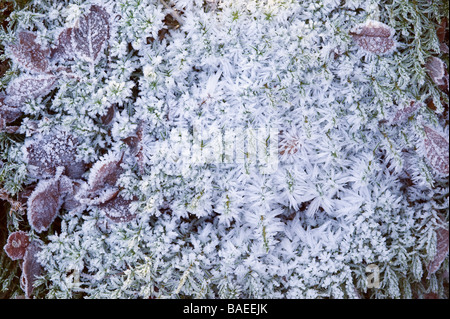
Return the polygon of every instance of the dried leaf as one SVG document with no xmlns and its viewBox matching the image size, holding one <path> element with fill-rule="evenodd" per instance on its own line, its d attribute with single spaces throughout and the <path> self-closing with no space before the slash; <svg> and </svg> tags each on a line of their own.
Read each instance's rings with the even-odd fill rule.
<svg viewBox="0 0 450 319">
<path fill-rule="evenodd" d="M 16 103 L 20 105 L 25 100 L 28 98 L 32 99 L 48 94 L 54 86 L 57 80 L 56 76 L 48 74 L 42 74 L 38 76 L 23 75 L 13 80 L 9 85 L 7 89 L 7 96 L 5 102 L 9 104 L 12 103 Z"/>
<path fill-rule="evenodd" d="M 19 43 L 10 46 L 11 51 L 14 58 L 22 67 L 30 71 L 41 73 L 43 73 L 47 71 L 49 65 L 48 61 L 49 49 L 43 48 L 40 44 L 36 43 L 36 35 L 30 32 L 24 31 L 19 33 Z"/>
<path fill-rule="evenodd" d="M 127 222 L 132 220 L 137 216 L 130 211 L 129 205 L 137 199 L 127 200 L 123 198 L 123 197 L 119 195 L 110 200 L 105 203 L 98 205 L 99 209 L 111 220 L 114 222 Z"/>
<path fill-rule="evenodd" d="M 25 156 L 25 161 L 28 162 L 30 174 L 36 177 L 52 177 L 55 175 L 57 167 L 64 167 L 64 174 L 72 178 L 76 179 L 81 177 L 85 169 L 84 164 L 76 159 L 77 147 L 78 143 L 76 138 L 69 133 L 63 130 L 55 130 L 55 131 L 46 135 L 36 134 L 25 142 L 23 152 Z"/>
<path fill-rule="evenodd" d="M 72 46 L 72 39 L 73 29 L 71 28 L 66 28 L 59 34 L 58 39 L 57 47 L 56 48 L 51 50 L 51 59 L 61 59 L 70 58 L 73 56 L 74 52 Z"/>
<path fill-rule="evenodd" d="M 29 237 L 27 233 L 23 231 L 17 231 L 10 234 L 7 240 L 7 243 L 4 247 L 4 249 L 9 258 L 13 260 L 23 259 L 27 248 L 30 243 Z"/>
<path fill-rule="evenodd" d="M 88 14 L 82 16 L 79 20 L 78 27 L 73 29 L 72 34 L 72 46 L 74 50 L 80 57 L 92 62 L 96 61 L 100 53 L 104 48 L 109 38 L 110 27 L 109 22 L 109 15 L 104 8 L 96 5 L 92 5 Z"/>
<path fill-rule="evenodd" d="M 437 238 L 436 247 L 436 254 L 434 258 L 427 267 L 428 273 L 428 278 L 439 269 L 442 263 L 445 259 L 447 256 L 449 252 L 449 230 L 442 228 L 438 228 L 436 231 Z"/>
<path fill-rule="evenodd" d="M 351 30 L 350 34 L 359 46 L 366 51 L 377 54 L 386 54 L 395 49 L 395 43 L 393 37 L 394 33 L 393 29 L 386 25 L 380 22 L 370 20 L 365 23 L 358 26 Z"/>
<path fill-rule="evenodd" d="M 426 154 L 426 157 L 431 166 L 440 174 L 449 175 L 449 156 L 448 152 L 449 148 L 449 143 L 447 139 L 438 132 L 430 127 L 424 126 L 424 128 L 426 135 L 424 142 Z"/>
<path fill-rule="evenodd" d="M 37 255 L 41 250 L 40 245 L 36 241 L 32 241 L 28 247 L 25 254 L 22 266 L 22 274 L 20 280 L 21 287 L 25 294 L 27 298 L 30 298 L 34 289 L 33 284 L 38 276 L 42 275 L 43 269 L 41 265 L 37 259 Z"/>
<path fill-rule="evenodd" d="M 446 65 L 445 64 L 442 60 L 436 57 L 430 57 L 427 61 L 426 65 L 425 65 L 427 72 L 431 78 L 440 89 L 445 92 L 448 92 L 449 86 L 449 76 Z"/>
<path fill-rule="evenodd" d="M 29 224 L 35 231 L 39 233 L 48 229 L 56 217 L 62 204 L 62 195 L 59 186 L 59 178 L 54 178 L 49 180 L 41 180 L 29 198 L 27 206 L 28 206 L 27 216 Z"/>
</svg>

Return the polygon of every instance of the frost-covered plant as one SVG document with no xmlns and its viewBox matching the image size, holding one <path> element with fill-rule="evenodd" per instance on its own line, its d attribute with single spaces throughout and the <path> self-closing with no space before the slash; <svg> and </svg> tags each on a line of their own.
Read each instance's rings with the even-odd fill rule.
<svg viewBox="0 0 450 319">
<path fill-rule="evenodd" d="M 10 197 L 25 198 L 27 219 L 13 213 L 11 231 L 25 232 L 31 239 L 24 256 L 21 284 L 26 296 L 60 298 L 424 298 L 432 295 L 448 299 L 448 96 L 448 49 L 442 21 L 448 9 L 442 1 L 386 1 L 202 0 L 52 1 L 36 0 L 27 8 L 11 16 L 12 27 L 0 34 L 12 69 L 3 77 L 4 92 L 0 99 L 0 127 L 4 132 L 1 184 Z M 376 269 L 380 283 L 368 282 L 368 269 Z"/>
</svg>

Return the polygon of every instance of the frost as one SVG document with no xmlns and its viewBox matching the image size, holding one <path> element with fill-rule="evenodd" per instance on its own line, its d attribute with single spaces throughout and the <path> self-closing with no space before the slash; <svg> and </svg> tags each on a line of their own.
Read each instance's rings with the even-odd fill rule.
<svg viewBox="0 0 450 319">
<path fill-rule="evenodd" d="M 360 25 L 359 25 L 350 31 L 350 34 L 358 45 L 363 49 L 369 52 L 376 54 L 385 54 L 391 52 L 395 47 L 395 43 L 393 37 L 394 33 L 393 29 L 386 25 L 382 23 L 377 21 L 370 20 L 365 23 Z"/>
<path fill-rule="evenodd" d="M 8 256 L 13 260 L 23 259 L 27 248 L 30 243 L 29 237 L 27 233 L 23 231 L 17 231 L 10 234 L 7 240 L 7 244 L 3 247 Z"/>
<path fill-rule="evenodd" d="M 445 64 L 442 60 L 436 57 L 430 57 L 427 61 L 426 65 L 425 65 L 427 72 L 431 78 L 439 88 L 445 92 L 448 92 L 449 86 L 449 76 L 446 65 Z"/>
<path fill-rule="evenodd" d="M 25 142 L 23 149 L 25 161 L 28 163 L 30 173 L 36 177 L 53 177 L 58 167 L 64 167 L 64 174 L 72 178 L 80 178 L 84 172 L 84 164 L 76 158 L 78 142 L 76 138 L 71 134 L 64 130 L 57 129 L 47 135 L 36 134 Z"/>
<path fill-rule="evenodd" d="M 75 53 L 86 60 L 94 62 L 96 61 L 100 53 L 104 48 L 109 38 L 110 29 L 109 20 L 109 15 L 104 8 L 96 5 L 92 5 L 89 13 L 84 15 L 79 19 L 77 27 L 72 30 L 72 47 Z"/>
<path fill-rule="evenodd" d="M 37 76 L 33 76 L 24 74 L 13 80 L 9 85 L 7 89 L 7 103 L 16 103 L 21 104 L 25 100 L 30 98 L 32 99 L 48 94 L 54 86 L 57 80 L 56 76 L 49 74 L 42 74 Z"/>
<path fill-rule="evenodd" d="M 59 177 L 48 180 L 41 180 L 36 187 L 28 200 L 27 207 L 28 207 L 27 214 L 29 224 L 35 231 L 39 233 L 48 229 L 56 217 L 62 205 L 62 196 L 59 185 Z"/>
<path fill-rule="evenodd" d="M 432 167 L 439 173 L 445 175 L 449 175 L 449 155 L 448 151 L 449 147 L 449 142 L 445 137 L 435 130 L 425 125 L 424 128 L 426 135 L 424 142 L 426 154 L 427 159 Z"/>
<path fill-rule="evenodd" d="M 36 241 L 32 241 L 28 247 L 26 251 L 22 265 L 22 274 L 20 280 L 21 287 L 24 292 L 27 298 L 31 298 L 34 289 L 33 285 L 37 277 L 43 274 L 43 268 L 37 259 L 37 255 L 41 250 L 40 244 Z"/>
<path fill-rule="evenodd" d="M 12 44 L 10 48 L 16 61 L 24 68 L 30 71 L 35 72 L 40 72 L 42 73 L 47 71 L 49 65 L 48 61 L 48 57 L 50 50 L 46 48 L 43 48 L 40 44 L 36 43 L 36 35 L 30 32 L 25 31 L 21 31 L 18 36 L 19 40 L 19 43 L 13 45 Z"/>
<path fill-rule="evenodd" d="M 428 264 L 427 268 L 428 272 L 428 277 L 429 277 L 438 270 L 445 259 L 449 253 L 449 230 L 442 228 L 438 228 L 436 231 L 437 238 L 436 245 L 436 254 L 432 261 Z"/>
</svg>

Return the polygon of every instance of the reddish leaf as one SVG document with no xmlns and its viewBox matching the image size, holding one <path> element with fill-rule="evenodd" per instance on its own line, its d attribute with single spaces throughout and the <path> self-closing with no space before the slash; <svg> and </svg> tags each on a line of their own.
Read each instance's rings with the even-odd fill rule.
<svg viewBox="0 0 450 319">
<path fill-rule="evenodd" d="M 14 121 L 21 116 L 22 112 L 19 108 L 10 107 L 3 103 L 3 99 L 0 98 L 0 130 L 4 129 L 8 123 L 10 123 Z"/>
<path fill-rule="evenodd" d="M 110 27 L 109 24 L 109 14 L 101 6 L 92 5 L 89 13 L 81 17 L 78 23 L 78 27 L 73 29 L 72 34 L 72 46 L 74 50 L 80 57 L 90 61 L 96 61 L 100 53 L 104 48 L 109 38 Z"/>
<path fill-rule="evenodd" d="M 114 222 L 127 222 L 132 220 L 137 216 L 130 211 L 129 205 L 137 199 L 127 200 L 120 195 L 98 206 L 102 212 L 104 212 L 107 217 Z"/>
<path fill-rule="evenodd" d="M 23 75 L 13 80 L 9 85 L 7 89 L 8 94 L 5 101 L 9 104 L 12 103 L 16 103 L 20 105 L 25 100 L 28 98 L 32 99 L 48 94 L 51 90 L 55 84 L 57 79 L 55 76 L 47 74 L 43 74 L 38 76 Z"/>
<path fill-rule="evenodd" d="M 446 42 L 446 38 L 448 38 L 448 20 L 446 17 L 442 19 L 440 24 L 437 30 L 436 30 L 438 38 L 441 43 Z"/>
<path fill-rule="evenodd" d="M 58 59 L 71 58 L 74 54 L 72 46 L 72 39 L 73 29 L 71 28 L 66 28 L 59 34 L 58 39 L 57 47 L 56 48 L 51 50 L 51 58 L 54 59 Z"/>
<path fill-rule="evenodd" d="M 392 28 L 380 22 L 374 21 L 367 21 L 366 23 L 359 25 L 350 32 L 350 33 L 355 41 L 360 47 L 366 51 L 377 54 L 383 54 L 387 53 L 395 48 L 395 43 L 393 39 L 394 32 Z"/>
<path fill-rule="evenodd" d="M 38 177 L 52 177 L 55 175 L 57 167 L 64 167 L 64 174 L 72 178 L 80 178 L 84 172 L 84 164 L 76 159 L 77 147 L 78 143 L 76 138 L 69 133 L 63 130 L 55 130 L 55 131 L 46 135 L 36 134 L 30 139 L 26 140 L 24 147 L 25 160 L 28 164 L 31 175 Z"/>
<path fill-rule="evenodd" d="M 426 65 L 425 66 L 429 75 L 435 83 L 442 91 L 447 92 L 448 92 L 449 86 L 449 76 L 446 65 L 445 64 L 442 60 L 436 57 L 430 57 L 427 61 Z"/>
<path fill-rule="evenodd" d="M 22 274 L 20 280 L 21 287 L 25 294 L 27 298 L 30 298 L 34 289 L 33 284 L 38 276 L 42 275 L 43 269 L 41 265 L 37 259 L 37 255 L 41 250 L 40 246 L 36 241 L 32 241 L 28 247 L 25 254 L 22 266 Z"/>
<path fill-rule="evenodd" d="M 112 121 L 114 118 L 116 111 L 116 105 L 113 104 L 108 108 L 107 113 L 103 116 L 101 116 L 101 122 L 105 125 L 109 125 Z"/>
<path fill-rule="evenodd" d="M 23 31 L 19 33 L 19 43 L 13 45 L 12 44 L 10 48 L 14 58 L 20 65 L 30 71 L 43 73 L 47 71 L 49 63 L 47 58 L 49 54 L 49 50 L 43 47 L 39 44 L 35 42 L 37 36 L 31 32 Z"/>
<path fill-rule="evenodd" d="M 120 165 L 123 158 L 123 153 L 122 157 L 118 158 L 114 157 L 107 158 L 96 163 L 93 166 L 90 173 L 88 183 L 90 188 L 89 189 L 90 192 L 94 192 L 98 191 L 107 187 L 115 187 L 117 181 L 119 177 L 123 170 Z"/>
<path fill-rule="evenodd" d="M 449 175 L 449 156 L 448 152 L 449 148 L 449 143 L 447 139 L 438 132 L 431 128 L 424 125 L 424 128 L 426 135 L 424 142 L 426 154 L 427 159 L 430 164 L 437 172 L 445 175 Z"/>
<path fill-rule="evenodd" d="M 7 240 L 7 244 L 3 247 L 7 255 L 13 260 L 23 259 L 27 248 L 30 242 L 28 234 L 22 231 L 17 231 L 10 234 Z"/>
<path fill-rule="evenodd" d="M 35 231 L 39 233 L 48 229 L 56 217 L 62 204 L 62 195 L 59 188 L 59 182 L 58 178 L 47 180 L 41 180 L 29 198 L 27 206 L 28 206 L 27 217 L 28 215 L 28 221 L 30 225 Z"/>
<path fill-rule="evenodd" d="M 436 249 L 436 254 L 434 258 L 427 267 L 428 273 L 428 277 L 439 269 L 442 263 L 445 259 L 447 256 L 449 252 L 449 230 L 442 228 L 438 228 L 436 231 L 437 238 Z"/>
<path fill-rule="evenodd" d="M 398 123 L 406 121 L 419 107 L 419 104 L 414 102 L 415 101 L 411 101 L 409 106 L 399 110 L 398 109 L 394 116 L 392 120 L 393 123 Z"/>
</svg>

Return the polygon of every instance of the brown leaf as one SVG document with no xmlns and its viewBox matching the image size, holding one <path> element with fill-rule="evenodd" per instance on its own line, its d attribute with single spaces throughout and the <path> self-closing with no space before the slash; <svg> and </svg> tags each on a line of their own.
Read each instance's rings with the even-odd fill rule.
<svg viewBox="0 0 450 319">
<path fill-rule="evenodd" d="M 32 99 L 48 94 L 54 86 L 56 82 L 57 78 L 55 76 L 48 74 L 42 74 L 38 76 L 31 76 L 26 74 L 14 79 L 9 85 L 7 89 L 7 96 L 5 102 L 9 104 L 14 103 L 21 104 L 28 98 Z"/>
<path fill-rule="evenodd" d="M 366 51 L 377 54 L 383 54 L 387 53 L 395 48 L 395 43 L 393 39 L 394 32 L 392 28 L 380 22 L 370 20 L 363 24 L 359 25 L 350 32 L 354 40 L 360 47 Z"/>
<path fill-rule="evenodd" d="M 56 48 L 51 50 L 51 59 L 61 59 L 70 58 L 73 56 L 74 52 L 72 46 L 72 39 L 73 29 L 71 28 L 66 28 L 59 34 L 58 39 L 57 47 Z"/>
<path fill-rule="evenodd" d="M 19 33 L 19 43 L 10 46 L 11 51 L 15 60 L 24 68 L 30 71 L 34 72 L 43 73 L 47 71 L 49 65 L 48 61 L 49 49 L 44 48 L 39 44 L 35 42 L 37 36 L 31 32 L 23 31 Z"/>
<path fill-rule="evenodd" d="M 29 237 L 27 233 L 22 231 L 17 231 L 10 234 L 7 240 L 7 244 L 4 247 L 4 249 L 9 258 L 13 260 L 23 259 L 24 256 L 27 248 L 30 242 Z"/>
<path fill-rule="evenodd" d="M 92 62 L 96 61 L 101 51 L 104 49 L 105 45 L 109 39 L 110 28 L 109 21 L 109 15 L 104 8 L 96 5 L 92 5 L 89 13 L 82 16 L 78 22 L 78 27 L 73 29 L 72 34 L 72 46 L 74 50 L 80 57 Z"/>
<path fill-rule="evenodd" d="M 392 123 L 398 123 L 406 121 L 419 107 L 419 104 L 413 101 L 411 101 L 409 106 L 402 109 L 397 110 L 392 120 Z"/>
<path fill-rule="evenodd" d="M 449 251 L 449 230 L 442 228 L 438 228 L 436 231 L 437 238 L 436 247 L 436 254 L 434 258 L 427 267 L 428 273 L 428 278 L 439 269 L 442 263 L 448 255 Z"/>
<path fill-rule="evenodd" d="M 110 200 L 105 203 L 103 203 L 98 206 L 100 210 L 104 212 L 107 217 L 114 222 L 127 222 L 132 220 L 137 216 L 130 211 L 129 205 L 137 199 L 127 200 L 123 198 L 123 197 L 119 195 Z"/>
<path fill-rule="evenodd" d="M 27 215 L 29 224 L 35 231 L 39 233 L 48 229 L 56 217 L 62 204 L 62 195 L 59 189 L 59 178 L 55 178 L 48 180 L 41 180 L 38 184 L 28 200 L 28 208 Z"/>
<path fill-rule="evenodd" d="M 84 164 L 76 159 L 77 149 L 78 143 L 76 138 L 69 133 L 63 130 L 56 130 L 46 135 L 37 134 L 25 141 L 24 148 L 25 161 L 29 164 L 29 173 L 35 177 L 52 177 L 55 175 L 57 167 L 64 167 L 64 174 L 75 179 L 80 178 L 85 171 Z"/>
<path fill-rule="evenodd" d="M 0 97 L 0 131 L 5 128 L 7 124 L 12 122 L 19 118 L 22 114 L 22 112 L 20 108 L 12 107 L 4 103 L 4 97 Z"/>
<path fill-rule="evenodd" d="M 98 191 L 107 187 L 115 187 L 117 181 L 123 170 L 120 165 L 122 163 L 123 155 L 119 158 L 115 157 L 108 158 L 98 162 L 94 164 L 91 170 L 89 177 L 88 183 L 90 188 L 89 189 L 90 192 L 94 192 Z"/>
<path fill-rule="evenodd" d="M 27 298 L 30 298 L 32 294 L 34 289 L 33 284 L 38 276 L 42 275 L 43 269 L 41 265 L 37 259 L 37 255 L 41 250 L 40 245 L 36 241 L 32 241 L 28 247 L 25 254 L 22 266 L 22 274 L 20 280 L 21 287 L 25 294 Z"/>
<path fill-rule="evenodd" d="M 446 65 L 445 64 L 442 60 L 436 57 L 430 57 L 427 61 L 425 67 L 427 71 L 428 74 L 435 83 L 442 91 L 447 92 L 448 92 L 449 86 L 449 76 Z"/>
<path fill-rule="evenodd" d="M 424 142 L 426 154 L 426 157 L 431 166 L 440 174 L 449 175 L 449 156 L 448 152 L 449 148 L 449 143 L 447 139 L 438 132 L 430 127 L 424 126 L 424 128 L 426 135 Z"/>
</svg>

